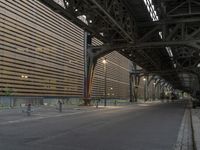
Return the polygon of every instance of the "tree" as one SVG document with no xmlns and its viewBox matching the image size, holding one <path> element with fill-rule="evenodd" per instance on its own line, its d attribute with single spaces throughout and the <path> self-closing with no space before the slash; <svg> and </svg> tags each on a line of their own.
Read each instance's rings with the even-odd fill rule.
<svg viewBox="0 0 200 150">
<path fill-rule="evenodd" d="M 4 96 L 9 96 L 10 103 L 10 107 L 12 107 L 12 102 L 10 96 L 11 96 L 13 92 L 12 88 L 10 88 L 6 87 L 3 91 L 4 95 L 3 93 Z"/>
</svg>

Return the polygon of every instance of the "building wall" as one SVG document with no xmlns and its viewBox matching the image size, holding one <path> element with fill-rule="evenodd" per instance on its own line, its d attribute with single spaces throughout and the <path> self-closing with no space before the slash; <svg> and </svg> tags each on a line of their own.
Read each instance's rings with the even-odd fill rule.
<svg viewBox="0 0 200 150">
<path fill-rule="evenodd" d="M 17 1 L 9 0 L 10 1 L 2 0 L 0 2 L 0 95 L 29 96 L 58 96 L 83 97 L 84 58 L 83 43 L 83 30 L 73 24 L 61 16 L 55 13 L 45 6 L 36 0 L 15 0 Z M 117 53 L 117 51 L 105 56 L 108 60 L 107 69 L 108 79 L 107 77 L 108 92 L 112 97 L 119 98 L 129 98 L 129 60 Z M 100 59 L 97 65 L 94 81 L 93 96 L 103 96 L 104 87 L 103 83 L 104 73 L 102 69 L 102 64 Z M 109 88 L 113 87 L 113 90 L 109 92 Z"/>
<path fill-rule="evenodd" d="M 0 85 L 1 89 L 1 96 L 5 90 L 12 89 L 12 95 L 46 95 L 51 96 L 56 95 L 63 96 L 61 95 L 81 96 L 83 89 L 83 31 L 65 19 L 45 7 L 37 1 L 8 1 L 4 0 L 0 2 L 1 17 L 0 22 L 0 49 L 1 83 Z"/>
<path fill-rule="evenodd" d="M 129 60 L 119 54 L 119 53 L 115 51 L 107 55 L 103 58 L 98 60 L 98 65 L 97 63 L 96 70 L 94 80 L 93 95 L 96 97 L 101 97 L 105 95 L 104 93 L 105 89 L 105 74 L 104 65 L 102 62 L 105 57 L 107 62 L 106 65 L 106 75 L 107 73 L 106 80 L 107 84 L 106 88 L 107 98 L 116 98 L 114 97 L 121 98 L 129 98 L 129 75 L 131 64 Z"/>
</svg>

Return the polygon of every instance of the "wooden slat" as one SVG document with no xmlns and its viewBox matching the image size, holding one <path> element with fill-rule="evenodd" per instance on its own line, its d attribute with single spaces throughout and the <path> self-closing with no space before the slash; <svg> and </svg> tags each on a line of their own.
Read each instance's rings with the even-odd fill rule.
<svg viewBox="0 0 200 150">
<path fill-rule="evenodd" d="M 84 56 L 83 49 L 84 40 L 83 32 L 80 28 L 45 6 L 37 0 L 33 0 L 29 1 L 25 0 L 15 1 L 0 1 L 0 8 L 2 13 L 0 16 L 0 95 L 3 95 L 3 90 L 10 87 L 13 91 L 12 95 L 21 96 L 68 96 L 79 97 L 83 95 Z M 125 98 L 129 96 L 128 89 L 129 91 L 129 76 L 128 69 L 129 60 L 116 52 L 112 52 L 105 57 L 108 59 L 107 70 L 108 68 L 107 81 L 108 88 L 112 87 L 112 91 L 108 90 L 108 92 L 116 94 L 112 97 Z M 96 74 L 95 74 L 93 90 L 94 96 L 102 96 L 104 92 L 104 75 L 102 62 L 99 59 L 96 69 Z M 93 42 L 94 45 L 100 45 L 103 43 L 94 37 Z M 27 79 L 22 78 L 21 75 L 28 75 Z"/>
</svg>

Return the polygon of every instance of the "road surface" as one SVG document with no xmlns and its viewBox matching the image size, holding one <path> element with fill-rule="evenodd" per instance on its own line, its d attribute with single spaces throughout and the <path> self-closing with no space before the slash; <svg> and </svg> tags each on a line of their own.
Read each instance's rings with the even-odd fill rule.
<svg viewBox="0 0 200 150">
<path fill-rule="evenodd" d="M 184 108 L 183 104 L 145 104 L 137 105 L 136 104 L 129 106 L 123 106 L 116 109 L 103 109 L 96 111 L 74 114 L 66 116 L 51 117 L 42 119 L 37 119 L 30 121 L 9 123 L 0 125 L 0 150 L 172 150 L 176 142 L 179 129 L 184 112 Z"/>
</svg>

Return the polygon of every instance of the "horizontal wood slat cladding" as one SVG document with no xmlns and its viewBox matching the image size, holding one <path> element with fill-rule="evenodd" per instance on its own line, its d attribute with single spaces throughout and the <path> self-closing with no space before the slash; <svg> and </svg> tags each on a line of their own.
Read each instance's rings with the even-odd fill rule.
<svg viewBox="0 0 200 150">
<path fill-rule="evenodd" d="M 107 61 L 106 67 L 107 71 L 107 90 L 106 88 L 108 98 L 129 98 L 129 76 L 130 68 L 132 67 L 132 63 L 126 58 L 117 52 L 115 51 L 111 53 L 98 60 L 97 65 L 95 71 L 94 81 L 93 92 L 93 96 L 96 97 L 104 97 L 105 85 L 104 86 L 105 82 L 104 64 L 102 62 L 105 57 Z M 102 44 L 99 40 L 94 38 L 92 44 L 95 45 L 102 45 Z"/>
<path fill-rule="evenodd" d="M 7 90 L 12 90 L 12 95 L 21 96 L 60 96 L 83 97 L 84 68 L 84 51 L 83 53 L 84 34 L 83 30 L 42 4 L 37 0 L 1 0 L 0 3 L 0 95 L 4 95 Z M 129 67 L 130 61 L 117 52 L 113 52 L 105 56 L 108 60 L 107 69 L 107 88 L 108 97 L 123 98 L 129 98 Z M 102 97 L 104 92 L 104 74 L 103 70 L 102 59 L 99 59 L 95 71 L 93 94 L 94 97 Z M 101 45 L 102 42 L 94 38 L 93 40 L 93 45 Z"/>
<path fill-rule="evenodd" d="M 83 95 L 83 79 L 84 71 L 83 65 L 84 61 L 83 54 L 83 30 L 79 28 L 67 20 L 55 13 L 39 2 L 35 0 L 8 1 L 4 0 L 0 2 L 0 95 L 4 95 L 6 90 L 11 89 L 13 95 L 42 96 L 73 96 L 79 97 Z"/>
</svg>

